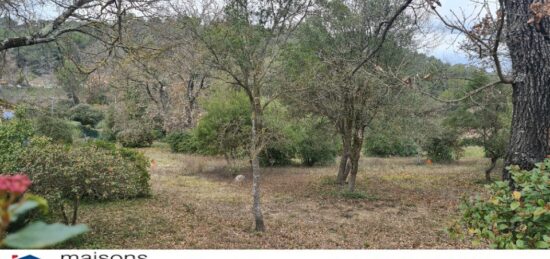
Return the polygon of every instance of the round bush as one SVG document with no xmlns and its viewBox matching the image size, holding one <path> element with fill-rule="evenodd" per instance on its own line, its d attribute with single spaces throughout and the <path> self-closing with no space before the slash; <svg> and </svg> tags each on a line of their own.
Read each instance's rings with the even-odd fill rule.
<svg viewBox="0 0 550 259">
<path fill-rule="evenodd" d="M 403 157 L 412 156 L 418 154 L 418 148 L 414 141 L 407 139 L 394 138 L 388 137 L 383 134 L 377 134 L 369 137 L 365 141 L 364 154 L 369 155 L 382 157 L 397 156 Z"/>
<path fill-rule="evenodd" d="M 50 138 L 54 141 L 60 143 L 70 144 L 74 141 L 72 136 L 75 129 L 73 125 L 66 121 L 58 118 L 47 116 L 41 116 L 36 119 L 34 124 L 36 133 L 39 135 L 45 136 Z"/>
<path fill-rule="evenodd" d="M 116 139 L 122 146 L 127 147 L 137 148 L 142 147 L 148 147 L 152 145 L 154 138 L 152 131 L 146 129 L 140 128 L 130 128 L 122 131 L 117 134 Z"/>
<path fill-rule="evenodd" d="M 168 134 L 164 139 L 166 143 L 168 143 L 172 151 L 172 152 L 181 153 L 192 153 L 196 152 L 197 149 L 196 144 L 193 139 L 193 135 L 189 133 L 185 132 L 175 132 Z"/>
<path fill-rule="evenodd" d="M 96 201 L 122 199 L 149 196 L 149 175 L 147 169 L 148 161 L 142 154 L 126 149 L 119 149 L 109 145 L 92 143 L 84 146 L 72 147 L 51 143 L 49 139 L 44 137 L 33 138 L 23 154 L 18 159 L 19 171 L 25 172 L 33 181 L 32 192 L 45 196 L 50 201 L 56 203 L 68 200 L 85 200 Z"/>
<path fill-rule="evenodd" d="M 104 115 L 101 111 L 94 108 L 87 104 L 80 104 L 75 106 L 69 110 L 69 119 L 80 122 L 82 125 L 86 125 L 94 127 L 103 119 Z"/>
<path fill-rule="evenodd" d="M 204 105 L 205 115 L 201 117 L 196 127 L 190 132 L 193 137 L 186 139 L 190 140 L 184 145 L 190 144 L 196 149 L 195 152 L 205 155 L 221 155 L 232 156 L 229 154 L 240 154 L 242 150 L 247 150 L 250 141 L 251 127 L 250 108 L 247 97 L 243 92 L 231 91 L 215 91 Z"/>
</svg>

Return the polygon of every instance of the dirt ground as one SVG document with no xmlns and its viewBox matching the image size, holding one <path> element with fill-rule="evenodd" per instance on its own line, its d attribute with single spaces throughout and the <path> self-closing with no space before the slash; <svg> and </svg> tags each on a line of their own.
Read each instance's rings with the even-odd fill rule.
<svg viewBox="0 0 550 259">
<path fill-rule="evenodd" d="M 155 160 L 156 165 L 151 169 L 152 198 L 85 205 L 81 208 L 80 222 L 88 224 L 92 228 L 91 232 L 68 244 L 69 248 L 137 249 L 174 248 L 221 248 L 273 248 L 277 249 L 310 248 L 391 248 L 396 249 L 425 248 L 471 248 L 470 242 L 452 240 L 444 230 L 457 215 L 457 207 L 462 197 L 474 195 L 482 190 L 483 168 L 489 163 L 484 158 L 470 158 L 448 165 L 418 165 L 415 158 L 363 158 L 358 177 L 358 194 L 340 193 L 334 183 L 337 166 L 307 168 L 301 167 L 267 168 L 263 170 L 262 183 L 262 204 L 267 229 L 265 233 L 254 232 L 251 211 L 251 178 L 246 171 L 238 172 L 246 175 L 246 181 L 236 184 L 232 178 L 237 172 L 226 168 L 224 159 L 219 158 L 172 154 L 164 147 L 142 149 L 146 155 Z"/>
</svg>

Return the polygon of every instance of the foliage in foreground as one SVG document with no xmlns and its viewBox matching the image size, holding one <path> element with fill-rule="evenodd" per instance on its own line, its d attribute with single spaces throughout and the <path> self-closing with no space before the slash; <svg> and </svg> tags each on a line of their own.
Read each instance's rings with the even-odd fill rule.
<svg viewBox="0 0 550 259">
<path fill-rule="evenodd" d="M 550 247 L 550 160 L 546 159 L 543 163 L 537 164 L 535 168 L 530 171 L 521 170 L 516 165 L 510 168 L 517 190 L 512 191 L 507 182 L 496 182 L 487 186 L 489 198 L 478 198 L 466 201 L 461 205 L 462 217 L 450 230 L 454 234 L 461 234 L 463 229 L 474 238 L 474 242 L 478 243 L 484 241 L 494 248 L 514 249 L 531 248 L 546 249 Z"/>
<path fill-rule="evenodd" d="M 8 122 L 0 123 L 0 172 L 12 172 L 16 171 L 17 165 L 16 160 L 24 151 L 24 147 L 28 139 L 33 133 L 33 129 L 28 121 L 19 118 Z"/>
<path fill-rule="evenodd" d="M 24 227 L 13 230 L 9 228 L 21 222 L 31 211 L 38 210 L 42 213 L 47 212 L 48 208 L 47 202 L 43 198 L 26 193 L 31 183 L 30 179 L 25 175 L 14 175 L 12 176 L 0 176 L 0 209 L 0 243 L 2 247 L 19 248 L 43 248 L 57 244 L 88 231 L 88 227 L 84 225 L 67 226 L 59 223 L 49 224 L 40 221 L 34 222 L 25 222 Z"/>
</svg>

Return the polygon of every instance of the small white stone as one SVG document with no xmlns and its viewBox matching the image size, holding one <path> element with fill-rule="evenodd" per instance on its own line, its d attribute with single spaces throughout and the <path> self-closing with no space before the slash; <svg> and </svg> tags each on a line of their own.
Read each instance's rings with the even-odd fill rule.
<svg viewBox="0 0 550 259">
<path fill-rule="evenodd" d="M 234 182 L 243 182 L 245 180 L 245 176 L 243 175 L 237 175 L 234 180 Z"/>
</svg>

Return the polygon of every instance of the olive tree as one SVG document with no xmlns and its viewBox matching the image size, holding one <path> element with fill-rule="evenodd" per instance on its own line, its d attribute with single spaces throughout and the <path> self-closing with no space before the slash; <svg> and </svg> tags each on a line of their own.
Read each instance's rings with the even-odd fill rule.
<svg viewBox="0 0 550 259">
<path fill-rule="evenodd" d="M 317 7 L 300 28 L 295 41 L 287 47 L 291 50 L 287 60 L 287 70 L 293 83 L 302 89 L 296 94 L 292 93 L 287 96 L 295 103 L 312 112 L 329 118 L 336 127 L 342 141 L 342 151 L 337 180 L 343 186 L 349 176 L 349 190 L 354 192 L 365 129 L 376 116 L 381 107 L 391 104 L 395 97 L 402 89 L 398 80 L 388 77 L 383 72 L 391 69 L 400 70 L 401 60 L 405 47 L 409 46 L 414 28 L 411 24 L 414 18 L 405 12 L 413 1 L 340 1 L 319 1 Z"/>
</svg>

